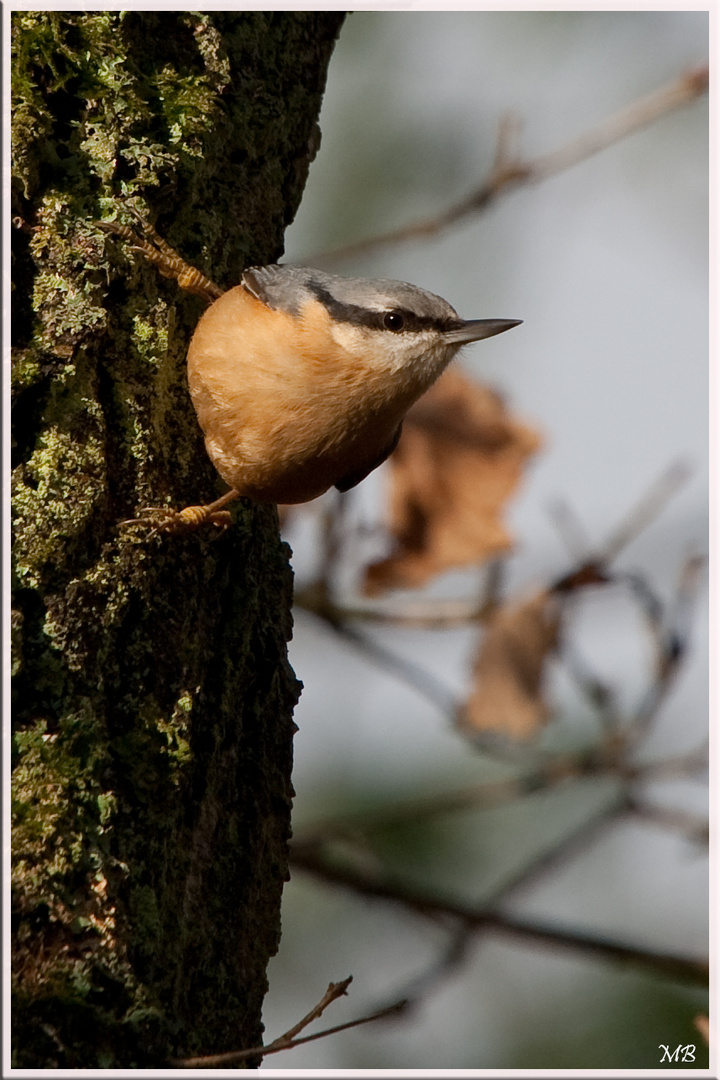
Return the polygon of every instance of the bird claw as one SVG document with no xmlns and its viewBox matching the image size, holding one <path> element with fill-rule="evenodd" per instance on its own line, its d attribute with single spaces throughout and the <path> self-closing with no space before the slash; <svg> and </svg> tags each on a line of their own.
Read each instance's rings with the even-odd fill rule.
<svg viewBox="0 0 720 1080">
<path fill-rule="evenodd" d="M 205 299 L 207 303 L 212 303 L 221 296 L 223 291 L 205 275 L 185 262 L 181 257 L 133 207 L 129 206 L 136 219 L 143 235 L 139 235 L 131 227 L 118 222 L 98 221 L 97 225 L 105 231 L 118 236 L 130 245 L 130 250 L 143 256 L 156 265 L 162 276 L 176 280 L 181 288 Z"/>
<path fill-rule="evenodd" d="M 189 506 L 179 511 L 169 507 L 143 507 L 138 512 L 141 516 L 121 522 L 120 526 L 144 525 L 153 526 L 148 539 L 159 533 L 174 536 L 194 531 L 208 522 L 221 530 L 220 535 L 226 531 L 232 523 L 230 511 L 213 508 L 211 504 L 206 506 Z"/>
</svg>

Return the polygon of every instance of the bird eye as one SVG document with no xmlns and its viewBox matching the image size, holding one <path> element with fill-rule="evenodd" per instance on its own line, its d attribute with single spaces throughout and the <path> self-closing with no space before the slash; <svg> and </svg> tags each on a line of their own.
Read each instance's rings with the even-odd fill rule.
<svg viewBox="0 0 720 1080">
<path fill-rule="evenodd" d="M 403 315 L 398 312 L 391 311 L 384 314 L 383 324 L 386 329 L 393 331 L 400 331 L 404 325 L 404 320 Z"/>
</svg>

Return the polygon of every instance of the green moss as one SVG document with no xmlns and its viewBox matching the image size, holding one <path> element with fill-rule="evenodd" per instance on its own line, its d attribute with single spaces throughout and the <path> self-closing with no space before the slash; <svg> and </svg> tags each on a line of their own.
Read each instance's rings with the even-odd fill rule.
<svg viewBox="0 0 720 1080">
<path fill-rule="evenodd" d="M 17 285 L 29 299 L 13 370 L 16 465 L 14 469 L 13 776 L 14 1054 L 18 1068 L 158 1067 L 175 1053 L 210 1052 L 260 1040 L 266 961 L 277 947 L 290 808 L 291 712 L 299 689 L 286 659 L 292 581 L 273 508 L 237 506 L 232 530 L 216 540 L 206 532 L 172 539 L 119 525 L 140 506 L 208 501 L 220 486 L 206 455 L 186 389 L 186 345 L 203 307 L 95 223 L 104 219 L 135 223 L 126 202 L 147 216 L 182 254 L 221 283 L 234 284 L 245 264 L 275 259 L 302 192 L 337 16 L 314 13 L 13 12 L 13 213 L 21 223 Z"/>
<path fill-rule="evenodd" d="M 41 314 L 47 309 L 49 316 L 44 325 L 44 336 L 46 347 L 50 347 L 54 340 L 66 334 L 79 335 L 97 324 L 106 323 L 106 312 L 95 304 L 89 296 L 86 289 L 80 290 L 70 281 L 55 272 L 45 274 L 41 272 L 35 280 L 34 309 Z"/>
<path fill-rule="evenodd" d="M 13 391 L 17 393 L 29 388 L 38 382 L 42 376 L 40 364 L 35 354 L 28 352 L 14 354 L 11 370 L 11 386 Z"/>
<path fill-rule="evenodd" d="M 14 734 L 15 767 L 13 771 L 11 790 L 14 816 L 12 886 L 22 892 L 24 906 L 32 905 L 34 896 L 39 903 L 53 905 L 57 917 L 66 922 L 83 913 L 89 904 L 95 908 L 99 893 L 89 897 L 76 889 L 87 873 L 95 875 L 102 861 L 107 824 L 101 820 L 98 801 L 99 772 L 107 761 L 106 750 L 97 737 L 97 720 L 88 701 L 81 710 L 65 718 L 60 731 L 50 734 L 45 720 L 39 720 L 31 727 Z"/>
<path fill-rule="evenodd" d="M 192 752 L 189 740 L 190 722 L 193 706 L 192 695 L 186 691 L 181 693 L 173 711 L 169 723 L 160 717 L 157 722 L 157 730 L 166 738 L 166 752 L 170 770 L 170 778 L 173 785 L 177 787 L 181 784 L 185 772 L 191 761 Z"/>
<path fill-rule="evenodd" d="M 138 351 L 148 363 L 156 365 L 159 357 L 167 351 L 168 343 L 168 335 L 166 327 L 154 325 L 138 314 L 133 320 L 134 344 Z"/>
<path fill-rule="evenodd" d="M 97 799 L 100 823 L 104 826 L 110 823 L 117 810 L 117 800 L 114 793 L 109 792 L 99 793 Z"/>
<path fill-rule="evenodd" d="M 25 586 L 39 585 L 45 567 L 62 559 L 65 550 L 93 513 L 104 492 L 105 468 L 102 441 L 98 438 L 78 444 L 71 431 L 62 431 L 53 426 L 44 432 L 23 474 L 17 473 L 14 479 L 13 496 L 16 515 L 15 572 Z"/>
</svg>

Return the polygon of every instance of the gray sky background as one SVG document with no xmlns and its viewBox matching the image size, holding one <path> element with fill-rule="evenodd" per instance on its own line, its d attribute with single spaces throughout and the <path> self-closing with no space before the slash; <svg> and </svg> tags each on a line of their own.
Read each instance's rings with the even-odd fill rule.
<svg viewBox="0 0 720 1080">
<path fill-rule="evenodd" d="M 407 279 L 446 297 L 465 318 L 522 317 L 524 326 L 464 351 L 465 369 L 501 390 L 516 413 L 543 432 L 545 441 L 509 511 L 518 549 L 509 562 L 510 591 L 548 582 L 571 563 L 547 507 L 559 495 L 572 507 L 592 544 L 600 545 L 670 463 L 681 459 L 692 469 L 691 478 L 652 525 L 624 551 L 617 565 L 644 570 L 663 599 L 671 596 L 680 565 L 690 553 L 708 551 L 708 245 L 707 100 L 673 113 L 561 175 L 503 197 L 485 214 L 464 220 L 437 240 L 411 243 L 327 267 L 343 274 Z M 350 15 L 333 59 L 321 121 L 323 140 L 297 221 L 288 232 L 285 262 L 310 263 L 322 251 L 438 212 L 482 182 L 492 163 L 498 121 L 510 109 L 522 120 L 521 152 L 530 157 L 552 150 L 707 58 L 707 12 L 369 12 Z M 426 702 L 353 654 L 300 613 L 290 659 L 306 687 L 296 715 L 296 822 L 307 821 L 340 793 L 372 788 L 402 794 L 477 781 L 480 760 Z M 586 968 L 542 953 L 490 943 L 410 1021 L 348 1033 L 275 1058 L 273 1068 L 503 1067 L 517 1034 L 516 1008 L 542 1022 L 541 994 L 549 1016 L 581 1007 Z M 521 910 L 700 955 L 706 950 L 706 865 L 676 838 L 639 828 L 616 829 L 576 863 L 525 898 Z M 403 914 L 328 895 L 298 878 L 286 891 L 282 952 L 272 966 L 266 1021 L 271 1036 L 293 1023 L 330 982 L 354 972 L 352 1003 L 333 1006 L 332 1024 L 360 1014 L 364 1006 L 388 995 L 435 947 L 425 924 L 406 923 Z M 651 653 L 634 608 L 617 590 L 580 604 L 572 631 L 583 653 L 631 705 L 644 688 Z M 660 716 L 654 745 L 658 754 L 693 745 L 707 725 L 708 609 L 702 598 L 695 613 L 692 656 Z M 476 637 L 465 630 L 434 634 L 384 629 L 377 638 L 425 665 L 456 691 L 464 686 Z M 312 566 L 312 527 L 301 520 L 290 533 L 300 581 Z M 384 485 L 381 471 L 363 485 L 357 515 L 374 521 Z M 454 573 L 434 587 L 433 595 L 462 595 L 476 581 Z M 594 971 L 596 1000 L 618 996 L 615 970 Z M 674 802 L 701 810 L 703 797 L 687 785 L 674 786 Z M 566 678 L 556 671 L 549 687 L 557 703 L 573 702 Z"/>
</svg>

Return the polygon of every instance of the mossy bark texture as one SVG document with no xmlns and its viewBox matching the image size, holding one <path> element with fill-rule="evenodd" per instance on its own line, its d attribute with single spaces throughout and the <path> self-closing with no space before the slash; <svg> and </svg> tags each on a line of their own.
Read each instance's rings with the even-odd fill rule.
<svg viewBox="0 0 720 1080">
<path fill-rule="evenodd" d="M 208 461 L 187 393 L 184 366 L 188 339 L 204 306 L 96 226 L 98 219 L 133 223 L 128 206 L 143 212 L 171 244 L 224 288 L 237 283 L 243 266 L 279 258 L 284 228 L 294 216 L 318 141 L 317 121 L 328 61 L 343 17 L 337 13 L 19 12 L 13 13 L 13 478 L 14 484 L 13 699 L 13 1054 L 17 1068 L 159 1067 L 175 1058 L 259 1044 L 267 961 L 277 948 L 290 819 L 292 710 L 300 688 L 287 661 L 292 582 L 274 508 L 240 507 L 228 532 L 202 531 L 173 539 L 117 525 L 143 505 L 205 503 L 224 490 Z"/>
</svg>

